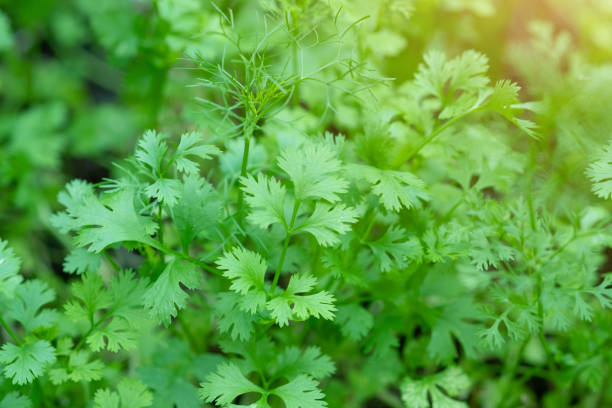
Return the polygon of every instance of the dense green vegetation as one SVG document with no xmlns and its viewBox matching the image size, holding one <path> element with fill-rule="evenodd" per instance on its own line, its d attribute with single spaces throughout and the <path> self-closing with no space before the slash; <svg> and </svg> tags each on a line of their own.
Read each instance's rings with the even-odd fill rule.
<svg viewBox="0 0 612 408">
<path fill-rule="evenodd" d="M 227 0 L 0 1 L 0 408 L 55 407 L 132 408 L 253 407 L 268 408 L 373 407 L 612 407 L 612 206 L 612 4 L 605 0 Z"/>
</svg>

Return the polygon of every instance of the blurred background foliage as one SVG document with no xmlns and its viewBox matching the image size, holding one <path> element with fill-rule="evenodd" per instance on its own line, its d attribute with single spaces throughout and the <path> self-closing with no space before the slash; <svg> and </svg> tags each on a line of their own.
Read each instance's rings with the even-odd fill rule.
<svg viewBox="0 0 612 408">
<path fill-rule="evenodd" d="M 287 68 L 291 74 L 311 72 L 312 83 L 322 83 L 321 92 L 300 92 L 301 82 L 295 83 L 291 102 L 277 108 L 272 118 L 257 128 L 265 146 L 267 133 L 290 139 L 292 133 L 340 132 L 355 138 L 361 155 L 380 165 L 390 162 L 386 137 L 404 141 L 409 151 L 416 145 L 409 137 L 414 130 L 397 116 L 410 117 L 410 100 L 402 85 L 413 77 L 427 50 L 440 49 L 452 58 L 471 48 L 487 55 L 492 79 L 510 78 L 522 86 L 521 100 L 538 101 L 533 119 L 539 126 L 540 141 L 520 137 L 501 120 L 487 128 L 474 124 L 461 128 L 469 136 L 459 141 L 448 137 L 423 153 L 433 160 L 420 175 L 427 180 L 436 178 L 436 149 L 469 152 L 475 146 L 472 165 L 494 150 L 495 134 L 511 148 L 495 160 L 526 174 L 516 179 L 520 186 L 495 179 L 495 185 L 509 194 L 534 182 L 539 204 L 561 214 L 590 206 L 594 198 L 583 172 L 612 134 L 612 1 L 599 0 L 232 0 L 211 2 L 207 0 L 0 0 L 0 236 L 9 241 L 24 261 L 24 274 L 44 276 L 62 292 L 60 267 L 70 244 L 49 226 L 49 215 L 57 210 L 56 195 L 68 180 L 78 178 L 97 183 L 115 173 L 112 163 L 132 152 L 136 138 L 147 128 L 175 134 L 195 128 L 227 143 L 227 151 L 236 150 L 236 161 L 220 164 L 229 168 L 239 163 L 242 147 L 229 142 L 231 127 L 221 128 L 223 111 L 215 111 L 206 101 L 222 102 L 223 74 L 217 67 L 239 54 L 231 39 L 213 33 L 221 29 L 219 10 L 227 10 L 241 47 L 252 53 L 267 27 L 262 26 L 264 14 L 271 28 L 276 21 L 292 36 L 288 44 L 281 36 L 263 51 L 268 60 L 280 60 L 296 51 L 301 65 Z M 243 76 L 240 64 L 233 64 L 228 72 Z M 531 161 L 525 163 L 512 152 L 526 153 Z M 266 151 L 253 152 L 253 166 Z M 329 388 L 342 395 L 341 385 L 332 383 Z M 366 394 L 374 384 L 354 391 Z"/>
</svg>

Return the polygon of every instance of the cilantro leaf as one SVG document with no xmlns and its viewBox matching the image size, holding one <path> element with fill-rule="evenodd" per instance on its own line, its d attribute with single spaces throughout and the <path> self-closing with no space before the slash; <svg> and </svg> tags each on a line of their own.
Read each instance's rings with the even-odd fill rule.
<svg viewBox="0 0 612 408">
<path fill-rule="evenodd" d="M 206 160 L 220 154 L 221 152 L 216 146 L 200 144 L 202 136 L 199 132 L 189 132 L 182 135 L 174 156 L 175 163 L 178 171 L 188 174 L 196 174 L 199 170 L 198 164 L 188 157 L 193 156 Z"/>
<path fill-rule="evenodd" d="M 348 187 L 348 182 L 336 175 L 340 172 L 342 164 L 336 157 L 336 152 L 326 144 L 309 144 L 298 148 L 291 147 L 284 149 L 278 161 L 279 166 L 288 174 L 294 186 L 295 199 L 300 201 L 308 198 L 328 200 L 331 204 L 340 200 L 338 194 L 346 192 Z"/>
<path fill-rule="evenodd" d="M 407 239 L 405 230 L 398 226 L 393 225 L 389 228 L 382 237 L 375 241 L 365 243 L 371 250 L 376 260 L 376 262 L 382 272 L 388 272 L 392 267 L 403 268 L 406 264 L 408 260 L 420 260 L 422 253 L 422 248 L 420 242 L 415 238 Z"/>
<path fill-rule="evenodd" d="M 407 378 L 403 381 L 400 387 L 402 398 L 407 407 L 420 408 L 430 408 L 429 398 L 431 398 L 431 408 L 444 408 L 451 407 L 455 408 L 468 407 L 466 403 L 459 401 L 453 398 L 460 397 L 468 391 L 470 387 L 470 380 L 459 367 L 450 367 L 442 372 L 434 375 L 425 377 L 418 380 Z"/>
<path fill-rule="evenodd" d="M 267 265 L 259 254 L 242 248 L 237 247 L 232 250 L 224 254 L 217 262 L 219 269 L 223 271 L 223 275 L 232 281 L 230 288 L 233 291 L 242 295 L 241 306 L 242 309 L 251 313 L 256 313 L 258 309 L 263 309 L 266 301 L 265 276 Z"/>
<path fill-rule="evenodd" d="M 470 298 L 465 298 L 453 301 L 444 306 L 439 310 L 432 326 L 432 331 L 430 340 L 427 347 L 427 351 L 432 357 L 438 361 L 449 361 L 457 355 L 456 347 L 453 341 L 453 336 L 459 341 L 467 357 L 472 358 L 476 356 L 477 337 L 479 326 L 467 320 L 473 319 L 479 315 L 478 310 Z"/>
<path fill-rule="evenodd" d="M 425 200 L 429 199 L 424 189 L 425 183 L 417 177 L 411 173 L 403 171 L 385 170 L 379 169 L 371 166 L 356 164 L 347 166 L 347 170 L 352 174 L 365 178 L 372 186 L 372 192 L 379 197 L 384 207 L 389 211 L 398 211 L 404 207 L 409 209 L 417 205 L 419 199 Z"/>
<path fill-rule="evenodd" d="M 318 388 L 318 382 L 307 375 L 300 375 L 288 383 L 274 389 L 271 393 L 281 398 L 287 407 L 296 408 L 322 408 L 327 407 L 327 403 L 323 401 L 324 395 Z"/>
<path fill-rule="evenodd" d="M 336 309 L 334 305 L 334 297 L 326 291 L 323 291 L 308 295 L 302 294 L 310 292 L 317 282 L 315 277 L 308 275 L 292 275 L 286 290 L 280 294 L 274 297 L 268 302 L 267 306 L 272 316 L 281 327 L 288 324 L 288 319 L 303 320 L 311 316 L 318 318 L 321 317 L 328 320 L 332 320 Z"/>
<path fill-rule="evenodd" d="M 252 314 L 243 310 L 240 305 L 242 297 L 236 293 L 232 292 L 225 292 L 217 295 L 217 299 L 213 305 L 218 322 L 218 326 L 221 333 L 229 333 L 233 340 L 239 339 L 243 341 L 249 340 L 254 331 L 253 324 L 256 318 Z"/>
<path fill-rule="evenodd" d="M 180 193 L 180 184 L 178 180 L 167 178 L 159 178 L 147 186 L 144 191 L 148 198 L 153 198 L 167 205 L 172 206 L 177 203 Z"/>
<path fill-rule="evenodd" d="M 610 143 L 606 146 L 605 146 L 598 159 L 590 165 L 586 172 L 588 176 L 593 184 L 593 190 L 596 195 L 602 198 L 607 199 L 612 198 L 612 143 Z"/>
<path fill-rule="evenodd" d="M 183 248 L 187 248 L 199 234 L 208 230 L 212 230 L 220 219 L 221 215 L 221 208 L 222 204 L 219 196 L 210 184 L 204 179 L 194 174 L 185 177 L 179 188 L 178 202 L 170 208 L 170 214 L 175 225 L 179 233 L 179 239 Z"/>
<path fill-rule="evenodd" d="M 274 223 L 286 224 L 284 211 L 286 191 L 284 186 L 278 181 L 259 173 L 256 179 L 249 175 L 246 177 L 241 178 L 242 188 L 245 194 L 245 200 L 252 209 L 248 216 L 249 221 L 258 226 L 265 229 Z"/>
<path fill-rule="evenodd" d="M 63 265 L 64 272 L 72 274 L 82 274 L 87 271 L 96 272 L 100 265 L 101 256 L 98 254 L 90 252 L 83 248 L 76 248 L 71 251 L 65 259 Z"/>
<path fill-rule="evenodd" d="M 485 75 L 488 70 L 488 60 L 486 56 L 473 50 L 466 51 L 459 56 L 449 61 L 442 52 L 434 50 L 429 52 L 424 55 L 424 63 L 420 65 L 415 77 L 416 84 L 441 101 L 448 95 L 452 95 L 458 90 L 474 92 L 484 88 L 489 82 L 489 78 Z"/>
<path fill-rule="evenodd" d="M 47 284 L 39 280 L 29 280 L 19 285 L 15 290 L 15 298 L 10 302 L 7 312 L 7 316 L 20 322 L 28 333 L 39 328 L 48 328 L 53 326 L 57 321 L 59 317 L 58 313 L 54 310 L 49 309 L 39 310 L 46 304 L 52 302 L 55 298 L 55 291 L 47 286 Z"/>
<path fill-rule="evenodd" d="M 282 377 L 290 379 L 302 374 L 307 374 L 316 379 L 321 379 L 329 376 L 335 372 L 335 368 L 334 364 L 330 358 L 322 353 L 318 347 L 314 346 L 301 350 L 296 347 L 289 347 L 284 350 L 277 357 L 277 365 L 275 375 L 277 377 Z"/>
<path fill-rule="evenodd" d="M 94 399 L 94 408 L 144 408 L 152 405 L 152 395 L 141 381 L 131 378 L 124 378 L 117 386 L 117 392 L 106 389 L 101 389 L 96 392 Z"/>
<path fill-rule="evenodd" d="M 236 365 L 230 363 L 226 363 L 217 367 L 216 372 L 210 374 L 206 377 L 206 381 L 200 384 L 201 388 L 199 394 L 201 399 L 211 403 L 213 402 L 224 407 L 230 405 L 234 399 L 243 394 L 253 392 L 263 394 L 264 390 L 246 378 L 241 371 Z"/>
<path fill-rule="evenodd" d="M 336 314 L 336 323 L 338 324 L 343 335 L 353 341 L 358 341 L 364 338 L 369 332 L 373 326 L 374 322 L 372 314 L 362 307 L 356 304 L 340 305 Z"/>
<path fill-rule="evenodd" d="M 5 364 L 3 372 L 6 377 L 12 380 L 13 384 L 23 385 L 31 382 L 36 378 L 42 375 L 46 368 L 56 360 L 53 346 L 47 340 L 39 340 L 34 343 L 27 343 L 20 345 L 16 345 L 9 343 L 4 344 L 0 351 L 0 362 Z"/>
<path fill-rule="evenodd" d="M 181 286 L 191 289 L 198 289 L 200 286 L 200 275 L 196 268 L 193 264 L 177 260 L 170 261 L 162 273 L 152 285 L 146 291 L 143 296 L 144 305 L 149 308 L 152 316 L 165 325 L 169 324 L 172 317 L 176 316 L 177 312 L 185 307 L 188 296 Z"/>
<path fill-rule="evenodd" d="M 137 213 L 134 205 L 135 193 L 130 190 L 122 190 L 108 197 L 108 201 L 103 203 L 95 196 L 89 184 L 76 180 L 67 185 L 66 192 L 60 193 L 60 202 L 66 206 L 66 211 L 58 214 L 52 219 L 54 225 L 64 232 L 72 230 L 78 233 L 75 239 L 76 244 L 93 252 L 99 253 L 108 246 L 118 242 L 129 241 L 136 241 L 155 246 L 155 242 L 150 236 L 156 231 L 157 225 L 150 217 L 142 216 Z"/>
<path fill-rule="evenodd" d="M 11 392 L 7 393 L 1 401 L 0 399 L 0 408 L 31 408 L 32 404 L 31 400 L 27 397 L 19 394 L 16 392 Z"/>
<path fill-rule="evenodd" d="M 21 261 L 14 253 L 13 249 L 9 247 L 7 242 L 0 239 L 0 293 L 10 298 L 13 296 L 15 289 L 22 281 L 22 276 L 18 273 L 21 265 Z"/>
<path fill-rule="evenodd" d="M 347 207 L 343 204 L 338 204 L 332 208 L 327 204 L 318 202 L 311 216 L 304 220 L 296 223 L 295 232 L 307 232 L 313 235 L 320 245 L 325 246 L 332 246 L 340 242 L 339 236 L 349 231 L 351 224 L 357 221 L 358 211 L 351 207 Z"/>
<path fill-rule="evenodd" d="M 165 155 L 168 150 L 168 144 L 165 142 L 166 136 L 153 130 L 146 130 L 139 141 L 135 153 L 136 161 L 149 170 L 153 176 L 159 175 L 161 171 L 161 166 Z"/>
<path fill-rule="evenodd" d="M 87 382 L 100 380 L 105 366 L 103 362 L 96 359 L 90 362 L 91 352 L 83 350 L 79 350 L 77 351 L 68 351 L 68 362 L 65 368 L 64 367 L 51 369 L 49 375 L 53 384 L 58 385 L 63 383 L 69 380 L 75 382 L 87 381 Z M 69 348 L 73 347 L 72 341 L 70 341 Z M 58 346 L 58 355 L 59 353 L 59 344 Z"/>
</svg>

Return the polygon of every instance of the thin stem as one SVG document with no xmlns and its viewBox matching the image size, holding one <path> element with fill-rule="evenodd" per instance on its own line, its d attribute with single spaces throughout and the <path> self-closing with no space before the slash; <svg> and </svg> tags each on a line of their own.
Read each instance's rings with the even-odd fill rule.
<svg viewBox="0 0 612 408">
<path fill-rule="evenodd" d="M 507 382 L 505 385 L 500 401 L 502 404 L 506 402 L 510 391 L 510 385 L 515 375 L 520 362 L 521 357 L 527 344 L 530 339 L 530 336 L 526 336 L 524 340 L 521 343 L 507 371 Z"/>
<path fill-rule="evenodd" d="M 272 284 L 272 289 L 276 289 L 280 275 L 284 262 L 290 239 L 293 231 L 292 231 L 299 208 L 300 204 L 300 200 L 296 200 L 294 204 L 293 210 L 290 222 L 288 227 L 286 230 L 286 236 L 281 254 L 278 265 L 276 269 Z"/>
<path fill-rule="evenodd" d="M 537 285 L 536 287 L 538 298 L 537 300 L 538 306 L 539 328 L 538 337 L 545 351 L 548 368 L 551 373 L 554 369 L 553 361 L 553 357 L 544 332 L 544 318 L 543 305 L 541 300 L 542 294 L 542 279 L 541 275 L 537 275 Z"/>
<path fill-rule="evenodd" d="M 369 217 L 368 223 L 366 225 L 364 232 L 361 237 L 360 240 L 361 243 L 364 243 L 369 236 L 375 222 L 376 216 L 376 212 L 374 211 L 373 210 Z"/>
<path fill-rule="evenodd" d="M 103 253 L 104 258 L 108 261 L 116 272 L 119 272 L 121 269 L 114 259 L 110 256 L 106 250 L 104 250 Z"/>
<path fill-rule="evenodd" d="M 163 228 L 162 207 L 161 203 L 158 202 L 158 237 L 159 241 L 163 243 Z"/>
<path fill-rule="evenodd" d="M 194 264 L 211 273 L 221 276 L 221 272 L 205 263 L 189 255 L 175 250 L 164 245 L 160 243 L 151 243 L 150 245 L 156 249 L 169 255 L 172 255 Z"/>
<path fill-rule="evenodd" d="M 441 126 L 436 129 L 414 150 L 406 157 L 399 156 L 399 158 L 395 160 L 394 165 L 400 165 L 407 161 L 411 159 L 423 149 L 427 145 L 431 142 L 444 131 L 454 124 L 468 115 L 481 110 L 478 108 L 469 111 L 461 115 L 447 121 Z"/>
<path fill-rule="evenodd" d="M 1 315 L 0 318 L 0 324 L 5 330 L 17 345 L 21 345 L 22 343 L 16 335 L 2 317 Z"/>
<path fill-rule="evenodd" d="M 250 127 L 247 123 L 245 131 L 245 137 L 240 177 L 245 177 L 247 174 L 248 161 L 250 148 L 250 136 L 251 134 Z M 243 191 L 239 187 L 238 192 L 237 212 L 239 223 L 242 227 L 243 198 Z"/>
<path fill-rule="evenodd" d="M 111 317 L 114 312 L 114 309 L 111 309 L 92 325 L 88 331 L 82 336 L 80 340 L 77 344 L 74 350 L 75 352 L 79 350 L 84 344 L 88 336 L 92 334 L 94 330 L 98 328 L 101 324 L 109 318 Z"/>
</svg>

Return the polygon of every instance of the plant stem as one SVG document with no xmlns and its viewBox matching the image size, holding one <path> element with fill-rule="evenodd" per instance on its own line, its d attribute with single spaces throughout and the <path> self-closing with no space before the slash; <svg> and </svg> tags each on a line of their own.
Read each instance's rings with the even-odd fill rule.
<svg viewBox="0 0 612 408">
<path fill-rule="evenodd" d="M 527 344 L 530 339 L 530 336 L 526 336 L 524 340 L 521 343 L 510 365 L 506 371 L 507 380 L 500 400 L 500 404 L 503 404 L 507 401 L 510 390 L 511 383 L 515 375 L 520 362 L 521 357 L 525 348 Z"/>
<path fill-rule="evenodd" d="M 286 236 L 281 254 L 278 265 L 276 269 L 272 284 L 272 290 L 274 290 L 277 286 L 280 275 L 284 262 L 289 243 L 291 237 L 292 231 L 299 208 L 300 204 L 300 200 L 296 200 L 294 204 L 293 210 L 290 222 L 288 227 L 286 230 Z"/>
<path fill-rule="evenodd" d="M 454 124 L 468 115 L 481 110 L 480 108 L 477 108 L 466 112 L 461 115 L 447 121 L 441 126 L 437 128 L 424 140 L 423 140 L 419 146 L 405 157 L 401 157 L 404 155 L 399 155 L 397 159 L 395 159 L 393 165 L 398 166 L 408 161 L 414 157 L 418 153 L 428 144 L 431 142 L 445 130 Z"/>
<path fill-rule="evenodd" d="M 158 202 L 158 238 L 161 243 L 163 243 L 163 226 L 162 211 L 162 207 L 161 203 Z"/>
<path fill-rule="evenodd" d="M 365 243 L 367 238 L 368 238 L 375 222 L 376 216 L 376 212 L 374 211 L 373 210 L 369 217 L 368 222 L 364 231 L 364 232 L 361 237 L 360 240 L 361 243 Z"/>
<path fill-rule="evenodd" d="M 250 119 L 245 124 L 244 137 L 244 141 L 243 154 L 241 168 L 240 177 L 246 177 L 247 173 L 250 148 L 251 137 L 252 133 L 252 129 Z M 238 223 L 242 228 L 243 214 L 243 196 L 244 194 L 241 188 L 238 188 L 237 214 L 238 218 Z"/>
<path fill-rule="evenodd" d="M 102 252 L 105 259 L 109 262 L 116 272 L 119 272 L 121 269 L 117 263 L 115 261 L 108 253 L 105 249 L 103 252 Z"/>
<path fill-rule="evenodd" d="M 114 313 L 114 310 L 111 309 L 92 325 L 88 331 L 82 336 L 80 340 L 77 344 L 74 350 L 75 352 L 79 350 L 84 344 L 88 336 Z"/>
<path fill-rule="evenodd" d="M 22 343 L 3 318 L 0 315 L 0 324 L 5 330 L 17 345 L 21 345 Z"/>
<path fill-rule="evenodd" d="M 169 255 L 172 255 L 194 264 L 211 273 L 220 276 L 223 274 L 216 269 L 201 261 L 189 255 L 175 250 L 164 245 L 160 243 L 151 243 L 150 245 L 156 249 Z"/>
</svg>

